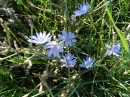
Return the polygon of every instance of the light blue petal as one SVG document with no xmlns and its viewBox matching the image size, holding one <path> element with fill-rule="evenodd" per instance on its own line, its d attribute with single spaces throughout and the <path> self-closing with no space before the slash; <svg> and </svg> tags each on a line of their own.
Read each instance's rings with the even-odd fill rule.
<svg viewBox="0 0 130 97">
<path fill-rule="evenodd" d="M 58 36 L 60 40 L 63 40 L 64 39 L 62 35 L 59 34 Z"/>
<path fill-rule="evenodd" d="M 58 48 L 59 52 L 64 52 L 64 49 L 61 47 Z"/>
<path fill-rule="evenodd" d="M 78 40 L 72 39 L 72 42 L 76 42 Z"/>
<path fill-rule="evenodd" d="M 62 30 L 62 35 L 65 37 L 67 37 L 67 34 L 65 30 Z"/>
<path fill-rule="evenodd" d="M 52 53 L 54 53 L 54 57 L 57 57 L 55 56 L 59 57 L 59 53 L 57 48 L 54 48 L 54 52 Z"/>
<path fill-rule="evenodd" d="M 84 64 L 80 64 L 79 67 L 81 68 L 85 68 L 85 65 Z"/>
<path fill-rule="evenodd" d="M 52 54 L 52 50 L 48 50 L 46 53 L 48 57 L 51 57 Z"/>
<path fill-rule="evenodd" d="M 112 54 L 118 57 L 119 55 L 116 53 L 114 53 Z"/>
<path fill-rule="evenodd" d="M 112 51 L 108 51 L 108 53 L 106 54 L 111 55 L 112 53 Z"/>
<path fill-rule="evenodd" d="M 35 36 L 30 36 L 31 39 L 37 39 L 37 37 Z"/>
</svg>

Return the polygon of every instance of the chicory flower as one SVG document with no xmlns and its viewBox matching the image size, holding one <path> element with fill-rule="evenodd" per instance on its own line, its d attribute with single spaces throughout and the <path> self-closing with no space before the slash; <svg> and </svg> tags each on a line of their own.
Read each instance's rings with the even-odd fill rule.
<svg viewBox="0 0 130 97">
<path fill-rule="evenodd" d="M 107 55 L 110 55 L 108 56 L 113 55 L 114 55 L 118 57 L 120 55 L 118 54 L 120 50 L 120 45 L 121 47 L 120 43 L 118 44 L 116 44 L 112 45 L 112 47 L 108 45 L 104 45 L 107 47 Z"/>
<path fill-rule="evenodd" d="M 88 57 L 86 57 L 86 60 L 84 59 L 83 58 L 84 64 L 80 64 L 80 68 L 88 68 L 92 67 L 92 66 L 94 62 L 94 60 L 92 58 Z"/>
<path fill-rule="evenodd" d="M 43 44 L 47 42 L 50 42 L 51 40 L 52 35 L 51 37 L 49 32 L 46 36 L 46 32 L 44 30 L 42 34 L 41 32 L 39 33 L 36 32 L 36 36 L 32 35 L 31 37 L 30 35 L 30 39 L 28 41 L 32 43 L 39 44 Z"/>
<path fill-rule="evenodd" d="M 68 33 L 64 30 L 62 30 L 62 36 L 60 33 L 58 36 L 61 41 L 61 43 L 65 44 L 67 46 L 72 46 L 73 43 L 76 42 L 75 36 L 76 37 L 72 32 L 68 32 Z"/>
<path fill-rule="evenodd" d="M 80 5 L 79 10 L 75 10 L 74 13 L 75 16 L 81 16 L 83 14 L 87 13 L 89 8 L 91 8 L 91 7 L 87 2 L 86 4 Z"/>
<path fill-rule="evenodd" d="M 63 59 L 60 59 L 60 60 L 63 64 L 63 66 L 69 67 L 67 66 L 74 67 L 76 64 L 77 60 L 75 58 L 74 60 L 74 55 L 73 55 L 69 53 L 70 54 L 67 54 L 63 55 Z"/>
<path fill-rule="evenodd" d="M 47 57 L 51 57 L 52 53 L 54 56 L 55 57 L 59 57 L 59 52 L 63 52 L 64 51 L 62 47 L 58 45 L 59 44 L 55 41 L 51 41 L 53 42 L 49 42 L 47 45 L 43 46 L 43 48 L 48 49 L 50 49 L 45 53 L 49 56 Z"/>
</svg>

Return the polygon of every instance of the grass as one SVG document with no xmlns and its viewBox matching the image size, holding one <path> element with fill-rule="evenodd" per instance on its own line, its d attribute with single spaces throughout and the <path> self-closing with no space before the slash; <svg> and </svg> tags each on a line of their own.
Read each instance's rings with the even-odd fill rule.
<svg viewBox="0 0 130 97">
<path fill-rule="evenodd" d="M 129 45 L 129 36 L 130 28 L 128 28 L 130 17 L 130 7 L 129 9 L 130 1 L 128 0 L 83 0 L 63 0 L 10 0 L 5 2 L 0 1 L 0 12 L 1 10 L 0 19 L 1 24 L 0 29 L 0 81 L 0 96 L 3 97 L 130 97 L 130 69 L 129 60 L 130 56 Z M 27 40 L 30 35 L 35 35 L 35 32 L 41 32 L 43 31 L 50 32 L 54 39 L 58 39 L 58 34 L 60 34 L 63 29 L 69 32 L 70 31 L 76 35 L 76 39 L 77 41 L 74 46 L 66 48 L 65 52 L 73 53 L 77 61 L 76 67 L 72 68 L 61 67 L 62 63 L 59 62 L 59 58 L 49 58 L 44 54 L 45 50 L 41 49 L 38 45 L 30 44 Z M 113 55 L 109 56 L 106 54 L 107 48 L 104 46 L 107 44 L 117 44 L 121 42 L 121 49 L 118 57 Z M 74 10 L 78 9 L 79 5 L 87 2 L 92 6 L 86 14 L 76 17 L 72 17 Z M 79 68 L 79 64 L 83 63 L 82 59 L 88 56 L 92 57 L 95 61 L 92 67 L 83 69 Z M 15 11 L 12 15 L 2 8 L 11 8 Z M 72 19 L 74 21 L 72 25 L 71 23 Z"/>
</svg>

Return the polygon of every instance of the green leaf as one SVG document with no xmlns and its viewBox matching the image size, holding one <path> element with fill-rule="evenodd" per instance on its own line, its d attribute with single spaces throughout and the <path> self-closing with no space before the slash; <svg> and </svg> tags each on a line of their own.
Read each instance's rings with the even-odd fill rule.
<svg viewBox="0 0 130 97">
<path fill-rule="evenodd" d="M 15 0 L 17 4 L 22 4 L 22 0 Z"/>
<path fill-rule="evenodd" d="M 10 71 L 9 73 L 7 69 L 4 69 L 0 68 L 0 75 L 9 75 L 10 73 Z"/>
</svg>

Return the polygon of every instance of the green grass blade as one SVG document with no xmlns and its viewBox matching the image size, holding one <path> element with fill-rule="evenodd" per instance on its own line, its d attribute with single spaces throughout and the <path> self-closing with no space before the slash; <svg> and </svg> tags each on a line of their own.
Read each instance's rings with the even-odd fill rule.
<svg viewBox="0 0 130 97">
<path fill-rule="evenodd" d="M 119 36 L 123 46 L 125 50 L 129 53 L 129 46 L 127 42 L 123 36 L 120 31 L 115 24 L 109 9 L 108 8 L 106 4 L 106 10 L 111 22 L 112 22 L 113 25 L 118 35 Z"/>
</svg>

